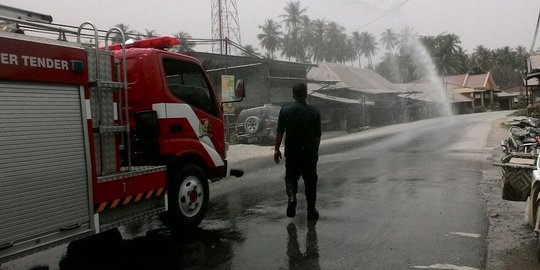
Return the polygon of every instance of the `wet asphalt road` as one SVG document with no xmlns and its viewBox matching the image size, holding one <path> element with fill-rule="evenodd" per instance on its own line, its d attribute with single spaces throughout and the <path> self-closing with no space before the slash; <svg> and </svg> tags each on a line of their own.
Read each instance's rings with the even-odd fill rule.
<svg viewBox="0 0 540 270">
<path fill-rule="evenodd" d="M 193 232 L 179 234 L 168 231 L 157 218 L 144 223 L 121 229 L 122 234 L 129 237 L 115 251 L 89 258 L 62 257 L 62 248 L 55 255 L 63 269 L 74 269 L 88 261 L 100 261 L 107 257 L 113 262 L 103 262 L 101 269 L 124 267 L 129 269 L 285 269 L 482 269 L 485 265 L 488 222 L 486 215 L 486 203 L 481 185 L 482 169 L 492 165 L 487 159 L 492 149 L 485 146 L 492 122 L 507 115 L 504 111 L 435 119 L 374 129 L 327 140 L 321 146 L 318 171 L 319 175 L 317 207 L 322 217 L 315 223 L 306 221 L 305 201 L 302 182 L 299 186 L 299 203 L 296 218 L 285 217 L 286 197 L 283 179 L 284 165 L 273 164 L 271 151 L 265 158 L 251 159 L 240 163 L 247 173 L 242 178 L 226 180 L 211 184 L 211 204 L 206 218 L 199 229 Z M 29 269 L 4 264 L 1 269 Z M 49 269 L 58 269 L 56 262 L 52 262 Z"/>
<path fill-rule="evenodd" d="M 271 158 L 244 163 L 248 172 L 242 179 L 219 183 L 223 190 L 215 192 L 210 215 L 204 225 L 228 228 L 241 234 L 241 240 L 232 242 L 230 259 L 223 263 L 232 269 L 436 269 L 452 269 L 483 268 L 487 252 L 485 240 L 488 227 L 486 204 L 481 186 L 482 168 L 492 165 L 486 160 L 492 149 L 484 147 L 493 121 L 507 115 L 499 112 L 493 113 L 458 116 L 453 119 L 437 119 L 376 129 L 326 141 L 321 148 L 319 167 L 318 206 L 321 217 L 314 227 L 306 222 L 305 198 L 299 195 L 299 210 L 296 218 L 285 218 L 286 199 L 283 181 L 284 167 L 272 165 Z"/>
</svg>

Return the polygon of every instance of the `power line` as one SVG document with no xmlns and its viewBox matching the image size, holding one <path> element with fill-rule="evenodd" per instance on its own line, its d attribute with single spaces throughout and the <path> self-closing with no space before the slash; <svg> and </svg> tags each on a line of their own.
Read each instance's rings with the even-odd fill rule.
<svg viewBox="0 0 540 270">
<path fill-rule="evenodd" d="M 362 29 L 366 27 L 384 17 L 388 15 L 396 10 L 411 0 L 406 0 L 404 1 L 395 7 L 389 10 L 385 13 L 376 18 L 362 26 L 357 29 L 357 31 Z"/>
</svg>

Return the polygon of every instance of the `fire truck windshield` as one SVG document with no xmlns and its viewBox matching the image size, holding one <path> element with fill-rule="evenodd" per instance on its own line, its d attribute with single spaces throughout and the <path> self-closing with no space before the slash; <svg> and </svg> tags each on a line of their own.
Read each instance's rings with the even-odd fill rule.
<svg viewBox="0 0 540 270">
<path fill-rule="evenodd" d="M 208 87 L 208 84 L 200 68 L 195 64 L 178 60 L 176 59 L 164 58 L 163 63 L 167 84 L 169 89 L 174 96 L 195 107 L 213 115 L 217 115 L 217 111 L 214 101 L 213 103 L 214 98 Z"/>
</svg>

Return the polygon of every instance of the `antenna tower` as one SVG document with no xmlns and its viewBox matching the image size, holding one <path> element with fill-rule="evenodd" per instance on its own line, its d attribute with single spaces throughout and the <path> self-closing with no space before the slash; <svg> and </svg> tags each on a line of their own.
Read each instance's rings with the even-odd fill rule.
<svg viewBox="0 0 540 270">
<path fill-rule="evenodd" d="M 225 54 L 235 51 L 236 53 L 237 49 L 226 44 L 226 39 L 241 46 L 240 26 L 237 7 L 237 0 L 212 0 L 211 9 L 212 31 L 212 39 L 219 42 L 212 42 L 212 51 L 215 53 Z"/>
</svg>

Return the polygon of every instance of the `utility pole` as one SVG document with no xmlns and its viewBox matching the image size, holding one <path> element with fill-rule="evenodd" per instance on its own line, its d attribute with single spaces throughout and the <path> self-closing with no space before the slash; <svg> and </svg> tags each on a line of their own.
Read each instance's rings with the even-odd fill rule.
<svg viewBox="0 0 540 270">
<path fill-rule="evenodd" d="M 534 50 L 534 48 L 540 25 L 540 11 L 539 13 L 536 26 L 535 31 L 533 38 L 532 45 L 531 44 L 530 54 L 533 54 Z"/>
</svg>

